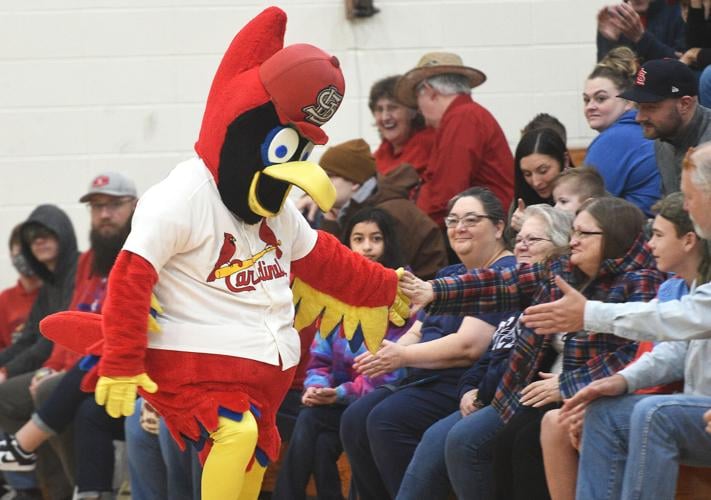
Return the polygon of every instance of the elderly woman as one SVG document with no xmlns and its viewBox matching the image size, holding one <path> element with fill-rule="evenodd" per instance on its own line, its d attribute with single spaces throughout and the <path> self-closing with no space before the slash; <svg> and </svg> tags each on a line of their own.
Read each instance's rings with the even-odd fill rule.
<svg viewBox="0 0 711 500">
<path fill-rule="evenodd" d="M 435 133 L 433 129 L 424 125 L 424 119 L 415 110 L 399 102 L 395 97 L 394 90 L 400 75 L 395 75 L 375 82 L 371 88 L 369 99 L 369 107 L 373 115 L 382 142 L 374 154 L 377 171 L 381 174 L 387 174 L 400 165 L 405 163 L 409 164 L 417 171 L 418 175 L 423 172 L 426 166 L 434 140 Z"/>
<path fill-rule="evenodd" d="M 420 314 L 411 329 L 395 343 L 385 341 L 375 357 L 367 353 L 357 358 L 355 368 L 369 377 L 404 367 L 409 367 L 409 376 L 399 384 L 378 388 L 352 404 L 343 413 L 340 430 L 344 448 L 351 464 L 352 482 L 361 500 L 392 498 L 396 495 L 403 476 L 422 434 L 431 424 L 455 411 L 458 405 L 457 383 L 463 372 L 486 351 L 496 327 L 510 313 L 458 317 Z M 442 268 L 436 276 L 455 276 L 474 268 L 500 269 L 515 266 L 515 260 L 503 243 L 505 214 L 501 203 L 491 191 L 478 187 L 469 189 L 450 200 L 448 214 L 445 220 L 450 244 L 463 263 Z"/>
<path fill-rule="evenodd" d="M 551 302 L 561 297 L 562 293 L 552 280 L 558 274 L 590 299 L 612 302 L 648 301 L 654 297 L 664 274 L 656 270 L 653 256 L 644 243 L 643 227 L 646 220 L 641 210 L 627 201 L 616 198 L 600 198 L 586 202 L 579 210 L 573 224 L 570 254 L 545 263 L 523 264 L 514 269 L 497 270 L 479 269 L 458 277 L 447 277 L 424 283 L 410 274 L 404 276 L 400 286 L 418 306 L 430 303 L 430 314 L 471 314 L 524 308 L 528 305 Z M 636 351 L 636 344 L 615 336 L 590 332 L 570 332 L 560 335 L 537 336 L 529 327 L 523 327 L 516 339 L 507 369 L 491 403 L 504 426 L 499 434 L 506 433 L 508 440 L 497 439 L 496 468 L 508 472 L 507 484 L 497 481 L 497 498 L 520 499 L 548 498 L 539 439 L 540 422 L 545 412 L 597 379 L 618 371 L 631 361 Z M 447 463 L 457 461 L 477 472 L 461 477 L 450 476 L 455 492 L 468 498 L 487 498 L 491 483 L 492 447 L 494 436 L 488 435 L 474 444 L 448 438 L 446 451 Z M 525 439 L 528 453 L 509 453 L 514 442 L 520 449 Z"/>
<path fill-rule="evenodd" d="M 520 328 L 518 319 L 521 313 L 517 311 L 499 324 L 486 354 L 471 367 L 460 379 L 458 389 L 460 402 L 458 410 L 434 424 L 425 432 L 408 467 L 397 497 L 401 500 L 420 498 L 447 498 L 451 486 L 448 475 L 455 476 L 478 474 L 478 470 L 470 470 L 465 463 L 445 463 L 445 446 L 450 434 L 465 442 L 474 443 L 495 433 L 503 424 L 490 404 L 500 380 L 508 365 L 509 356 Z M 544 204 L 537 204 L 524 209 L 522 228 L 516 238 L 514 253 L 518 264 L 530 264 L 543 262 L 567 252 L 573 215 Z"/>
</svg>

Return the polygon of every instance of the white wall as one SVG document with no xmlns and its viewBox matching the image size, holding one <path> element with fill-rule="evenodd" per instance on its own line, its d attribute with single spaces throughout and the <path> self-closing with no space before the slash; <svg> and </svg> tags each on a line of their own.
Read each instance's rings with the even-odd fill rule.
<svg viewBox="0 0 711 500">
<path fill-rule="evenodd" d="M 270 3 L 252 0 L 6 0 L 0 3 L 0 289 L 15 280 L 5 245 L 10 230 L 39 203 L 54 202 L 66 209 L 74 221 L 82 249 L 87 248 L 88 212 L 77 201 L 94 174 L 107 169 L 121 170 L 134 178 L 141 192 L 164 176 L 180 160 L 190 155 L 197 135 L 204 101 L 215 69 L 224 50 L 240 27 Z M 457 51 L 467 64 L 485 71 L 489 80 L 474 92 L 474 98 L 490 109 L 499 121 L 514 147 L 521 127 L 537 112 L 551 112 L 567 125 L 570 146 L 585 146 L 593 135 L 582 118 L 581 101 L 582 82 L 594 63 L 595 13 L 604 0 L 481 0 L 459 1 L 409 0 L 374 0 L 381 12 L 373 17 L 350 22 L 345 19 L 345 0 L 285 0 L 278 4 L 288 13 L 287 43 L 310 42 L 339 56 L 347 79 L 346 99 L 335 118 L 325 127 L 333 144 L 362 135 L 375 147 L 378 140 L 366 102 L 370 85 L 379 78 L 411 69 L 423 53 L 433 50 Z"/>
</svg>

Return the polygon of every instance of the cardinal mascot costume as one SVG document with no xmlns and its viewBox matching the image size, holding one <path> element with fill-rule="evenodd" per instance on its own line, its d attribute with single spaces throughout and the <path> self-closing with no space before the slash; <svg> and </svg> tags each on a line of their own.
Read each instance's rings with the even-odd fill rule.
<svg viewBox="0 0 711 500">
<path fill-rule="evenodd" d="M 96 399 L 114 418 L 132 413 L 137 392 L 155 407 L 182 448 L 187 440 L 199 447 L 204 463 L 202 486 L 204 500 L 257 498 L 266 464 L 277 458 L 280 444 L 274 417 L 291 383 L 301 350 L 297 330 L 321 318 L 321 331 L 327 333 L 342 325 L 347 337 L 376 351 L 385 333 L 388 319 L 398 322 L 407 316 L 407 305 L 397 289 L 398 275 L 351 252 L 330 235 L 312 229 L 287 197 L 292 184 L 304 189 L 324 211 L 335 201 L 335 190 L 322 168 L 306 160 L 314 144 L 325 144 L 327 137 L 320 127 L 334 115 L 344 96 L 344 80 L 336 58 L 309 44 L 282 47 L 287 16 L 278 7 L 266 9 L 237 34 L 224 56 L 210 90 L 194 157 L 176 166 L 166 179 L 149 189 L 140 200 L 132 222 L 132 230 L 112 270 L 102 316 L 72 312 L 54 314 L 42 324 L 43 333 L 59 343 L 95 356 L 98 362 L 85 376 L 83 388 L 96 391 Z M 148 333 L 147 318 L 158 326 Z"/>
</svg>

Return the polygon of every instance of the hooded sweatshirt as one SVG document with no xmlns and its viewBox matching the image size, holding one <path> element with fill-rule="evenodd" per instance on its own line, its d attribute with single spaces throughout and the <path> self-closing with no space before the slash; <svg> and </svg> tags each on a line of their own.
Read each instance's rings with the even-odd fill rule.
<svg viewBox="0 0 711 500">
<path fill-rule="evenodd" d="M 0 352 L 0 363 L 9 378 L 38 369 L 50 355 L 53 343 L 42 336 L 39 330 L 39 322 L 47 315 L 67 309 L 72 297 L 79 253 L 72 223 L 66 213 L 54 205 L 39 205 L 22 225 L 22 234 L 28 224 L 38 223 L 53 231 L 58 239 L 59 251 L 54 271 L 50 270 L 36 259 L 32 253 L 29 242 L 23 235 L 21 243 L 21 252 L 38 277 L 43 281 L 43 285 L 31 310 L 22 332 L 17 341 Z"/>
<path fill-rule="evenodd" d="M 378 175 L 376 184 L 365 182 L 361 189 L 371 188 L 359 203 L 359 192 L 355 194 L 339 216 L 339 220 L 345 226 L 349 218 L 365 207 L 376 207 L 388 213 L 394 220 L 403 259 L 412 269 L 413 273 L 424 279 L 432 278 L 438 270 L 447 265 L 447 256 L 444 238 L 437 225 L 418 208 L 408 197 L 409 193 L 419 182 L 418 173 L 409 165 L 403 164 L 390 171 L 387 175 Z M 341 223 L 324 220 L 321 229 L 341 237 Z"/>
</svg>

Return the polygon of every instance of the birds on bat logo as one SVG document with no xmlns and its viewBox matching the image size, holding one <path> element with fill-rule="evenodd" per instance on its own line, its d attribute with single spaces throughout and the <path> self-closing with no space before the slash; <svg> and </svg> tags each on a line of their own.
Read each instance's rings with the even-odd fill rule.
<svg viewBox="0 0 711 500">
<path fill-rule="evenodd" d="M 234 258 L 237 248 L 237 239 L 229 232 L 223 232 L 223 242 L 218 256 L 212 270 L 206 278 L 207 283 L 222 279 L 229 290 L 236 293 L 256 290 L 255 285 L 264 281 L 268 281 L 288 276 L 279 263 L 282 253 L 280 247 L 281 243 L 263 218 L 260 224 L 259 231 L 259 237 L 265 244 L 264 249 L 248 258 L 243 260 Z M 261 259 L 272 251 L 275 255 L 274 264 L 268 264 Z"/>
</svg>

